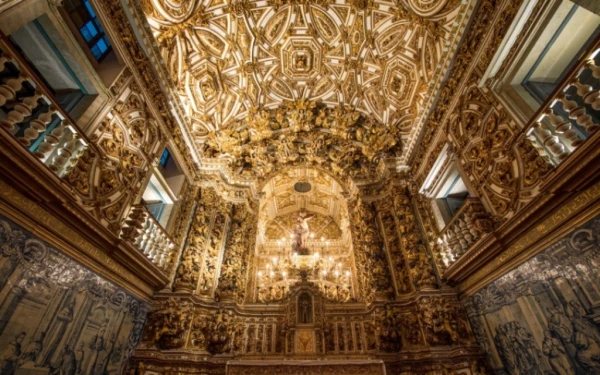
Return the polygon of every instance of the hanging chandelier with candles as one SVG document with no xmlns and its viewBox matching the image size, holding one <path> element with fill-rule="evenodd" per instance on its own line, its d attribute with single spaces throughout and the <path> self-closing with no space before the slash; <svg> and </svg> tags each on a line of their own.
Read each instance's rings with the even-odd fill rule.
<svg viewBox="0 0 600 375">
<path fill-rule="evenodd" d="M 277 241 L 277 251 L 257 272 L 257 296 L 259 301 L 266 302 L 277 301 L 283 299 L 289 291 L 291 286 L 303 278 L 316 284 L 327 299 L 334 301 L 345 302 L 351 299 L 353 294 L 351 278 L 351 269 L 333 256 L 330 252 L 330 242 L 323 237 L 319 240 L 315 240 L 315 234 L 308 231 L 308 221 L 310 217 L 300 216 L 289 238 L 282 238 Z"/>
</svg>

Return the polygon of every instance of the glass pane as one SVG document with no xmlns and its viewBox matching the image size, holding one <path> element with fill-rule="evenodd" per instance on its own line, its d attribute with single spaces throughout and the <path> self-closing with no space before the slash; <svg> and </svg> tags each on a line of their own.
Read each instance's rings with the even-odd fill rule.
<svg viewBox="0 0 600 375">
<path fill-rule="evenodd" d="M 89 42 L 92 38 L 92 36 L 87 28 L 85 26 L 81 28 L 80 31 L 82 35 L 86 41 L 87 42 Z"/>
<path fill-rule="evenodd" d="M 102 53 L 96 44 L 95 46 L 91 48 L 91 51 L 93 55 L 94 55 L 96 59 L 100 58 L 102 55 Z"/>
<path fill-rule="evenodd" d="M 167 163 L 169 159 L 170 155 L 168 149 L 165 149 L 163 152 L 162 157 L 161 155 L 160 163 L 163 167 L 166 166 Z"/>
<path fill-rule="evenodd" d="M 88 21 L 88 23 L 86 25 L 92 36 L 93 37 L 94 37 L 98 34 L 98 30 L 97 29 L 93 23 L 92 21 Z"/>
<path fill-rule="evenodd" d="M 89 1 L 86 0 L 84 3 L 91 17 L 94 18 L 96 17 L 95 13 L 89 2 Z"/>
<path fill-rule="evenodd" d="M 108 48 L 106 44 L 103 39 L 101 39 L 97 42 L 96 46 L 97 45 L 101 52 L 102 53 L 104 53 L 107 49 Z"/>
</svg>

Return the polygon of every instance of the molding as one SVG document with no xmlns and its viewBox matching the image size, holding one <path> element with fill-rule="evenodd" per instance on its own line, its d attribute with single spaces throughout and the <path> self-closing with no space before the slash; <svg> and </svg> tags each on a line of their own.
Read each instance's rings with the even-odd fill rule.
<svg viewBox="0 0 600 375">
<path fill-rule="evenodd" d="M 600 183 L 575 198 L 552 215 L 540 223 L 517 242 L 498 254 L 496 258 L 480 269 L 472 276 L 458 286 L 461 299 L 475 293 L 497 279 L 536 255 L 554 243 L 563 238 L 576 228 L 600 214 Z"/>
<path fill-rule="evenodd" d="M 373 353 L 356 354 L 346 353 L 327 355 L 328 359 L 323 360 L 323 354 L 308 354 L 304 356 L 295 355 L 296 361 L 317 360 L 319 364 L 336 364 L 342 361 L 349 363 L 374 359 L 379 362 L 388 366 L 406 366 L 410 365 L 422 367 L 424 363 L 453 363 L 461 361 L 467 361 L 482 357 L 480 346 L 464 344 L 458 347 L 449 346 L 416 350 L 399 354 L 377 355 Z M 191 353 L 186 350 L 173 350 L 166 352 L 161 352 L 151 349 L 137 349 L 131 360 L 138 362 L 144 362 L 146 366 L 151 363 L 160 366 L 192 366 L 196 369 L 203 369 L 224 366 L 229 362 L 234 361 L 235 355 L 223 355 L 215 357 L 202 353 Z M 247 363 L 265 364 L 266 360 L 270 365 L 280 361 L 293 362 L 286 353 L 277 355 L 269 355 L 267 360 L 263 354 L 250 359 L 246 356 L 240 362 Z M 260 362 L 261 358 L 265 362 Z"/>
</svg>

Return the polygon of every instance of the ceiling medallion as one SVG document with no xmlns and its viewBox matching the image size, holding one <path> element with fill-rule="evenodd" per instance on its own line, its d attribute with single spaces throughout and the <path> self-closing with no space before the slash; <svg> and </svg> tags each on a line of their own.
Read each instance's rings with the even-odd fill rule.
<svg viewBox="0 0 600 375">
<path fill-rule="evenodd" d="M 299 193 L 305 193 L 309 192 L 312 188 L 311 184 L 308 182 L 298 182 L 294 184 L 294 190 Z"/>
</svg>

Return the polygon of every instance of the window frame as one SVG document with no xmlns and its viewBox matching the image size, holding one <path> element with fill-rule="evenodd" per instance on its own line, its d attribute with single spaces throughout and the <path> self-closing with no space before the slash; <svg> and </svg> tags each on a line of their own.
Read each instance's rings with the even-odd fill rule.
<svg viewBox="0 0 600 375">
<path fill-rule="evenodd" d="M 112 50 L 112 45 L 89 0 L 67 0 L 64 5 L 66 11 L 74 25 L 78 30 L 80 34 L 94 58 L 99 64 Z M 91 39 L 88 39 L 82 30 L 85 27 L 90 24 L 95 28 L 96 34 L 91 36 Z M 94 48 L 100 48 L 98 44 L 103 41 L 107 48 L 99 55 L 94 52 Z M 82 25 L 78 25 L 73 15 L 77 15 L 82 21 Z M 72 1 L 78 1 L 79 5 L 74 5 Z M 86 18 L 82 17 L 82 14 L 87 14 Z"/>
</svg>

